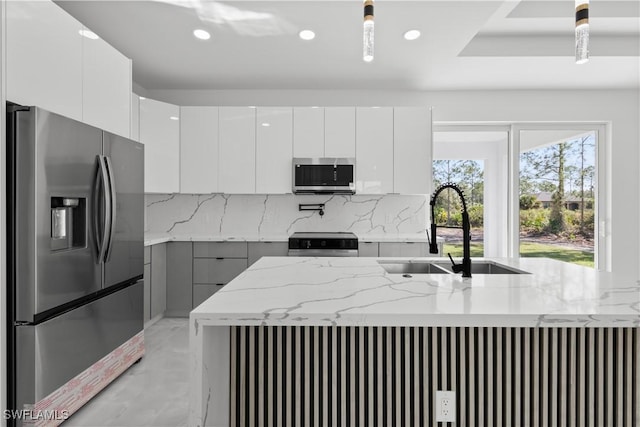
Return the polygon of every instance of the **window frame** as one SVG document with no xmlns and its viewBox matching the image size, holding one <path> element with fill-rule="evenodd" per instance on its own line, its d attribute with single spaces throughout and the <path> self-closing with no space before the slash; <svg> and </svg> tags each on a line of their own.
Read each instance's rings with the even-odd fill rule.
<svg viewBox="0 0 640 427">
<path fill-rule="evenodd" d="M 510 238 L 508 253 L 510 257 L 519 257 L 520 244 L 519 231 L 519 216 L 520 148 L 520 131 L 526 131 L 572 130 L 590 132 L 596 132 L 596 166 L 594 219 L 594 263 L 595 269 L 603 271 L 611 271 L 611 230 L 610 223 L 612 202 L 610 158 L 611 160 L 610 124 L 605 122 L 532 122 L 530 123 L 512 123 L 511 128 L 509 161 L 510 201 L 509 224 L 510 228 L 508 234 Z"/>
<path fill-rule="evenodd" d="M 611 187 L 612 177 L 611 161 L 612 157 L 611 130 L 611 123 L 602 121 L 590 122 L 434 122 L 432 132 L 452 132 L 495 131 L 508 133 L 508 178 L 507 189 L 508 193 L 507 212 L 507 257 L 520 258 L 519 217 L 520 147 L 520 131 L 553 130 L 562 130 L 593 131 L 596 135 L 596 170 L 595 191 L 596 197 L 594 211 L 595 216 L 594 227 L 594 269 L 610 272 L 612 267 L 611 222 L 612 191 Z M 432 165 L 428 165 L 431 170 L 431 178 L 433 175 Z"/>
</svg>

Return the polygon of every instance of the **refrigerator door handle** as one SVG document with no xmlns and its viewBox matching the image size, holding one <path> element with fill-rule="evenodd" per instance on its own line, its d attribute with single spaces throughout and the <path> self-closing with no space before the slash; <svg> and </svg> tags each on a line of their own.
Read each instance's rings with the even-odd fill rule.
<svg viewBox="0 0 640 427">
<path fill-rule="evenodd" d="M 97 263 L 104 262 L 111 225 L 111 201 L 110 194 L 107 188 L 109 184 L 107 172 L 107 167 L 103 155 L 97 155 L 98 163 L 98 168 L 95 188 L 94 191 L 94 232 L 96 237 L 97 253 L 98 251 Z M 102 196 L 102 206 L 105 212 L 104 219 L 104 225 L 101 230 L 100 215 L 98 208 L 100 205 L 100 196 Z"/>
<path fill-rule="evenodd" d="M 117 210 L 116 197 L 116 192 L 114 172 L 110 157 L 104 156 L 106 163 L 109 180 L 110 208 L 109 219 L 110 217 L 108 236 L 109 234 L 108 244 L 106 245 L 106 249 L 104 261 L 107 262 L 110 260 L 114 239 L 115 235 Z"/>
</svg>

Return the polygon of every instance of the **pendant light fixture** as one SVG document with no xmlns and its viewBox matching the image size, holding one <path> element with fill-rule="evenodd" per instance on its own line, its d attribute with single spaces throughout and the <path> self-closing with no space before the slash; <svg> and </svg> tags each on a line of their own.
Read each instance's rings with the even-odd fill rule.
<svg viewBox="0 0 640 427">
<path fill-rule="evenodd" d="M 575 0 L 575 44 L 576 42 L 575 51 L 576 64 L 585 64 L 589 59 L 589 0 Z"/>
<path fill-rule="evenodd" d="M 373 0 L 364 0 L 364 13 L 363 36 L 363 60 L 366 62 L 371 62 L 374 57 L 374 11 Z"/>
</svg>

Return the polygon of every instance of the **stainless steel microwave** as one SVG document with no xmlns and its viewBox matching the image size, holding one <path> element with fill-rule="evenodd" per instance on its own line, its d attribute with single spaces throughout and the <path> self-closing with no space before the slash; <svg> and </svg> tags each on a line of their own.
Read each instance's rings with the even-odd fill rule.
<svg viewBox="0 0 640 427">
<path fill-rule="evenodd" d="M 293 193 L 299 194 L 339 193 L 344 194 L 355 194 L 355 158 L 293 158 Z"/>
</svg>

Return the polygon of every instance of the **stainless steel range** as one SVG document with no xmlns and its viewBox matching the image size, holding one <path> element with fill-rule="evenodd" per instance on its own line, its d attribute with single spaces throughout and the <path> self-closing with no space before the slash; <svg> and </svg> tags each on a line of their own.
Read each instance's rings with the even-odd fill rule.
<svg viewBox="0 0 640 427">
<path fill-rule="evenodd" d="M 358 239 L 355 234 L 347 232 L 304 232 L 306 233 L 296 232 L 289 237 L 289 245 L 288 256 L 295 256 L 326 257 L 358 257 Z"/>
</svg>

